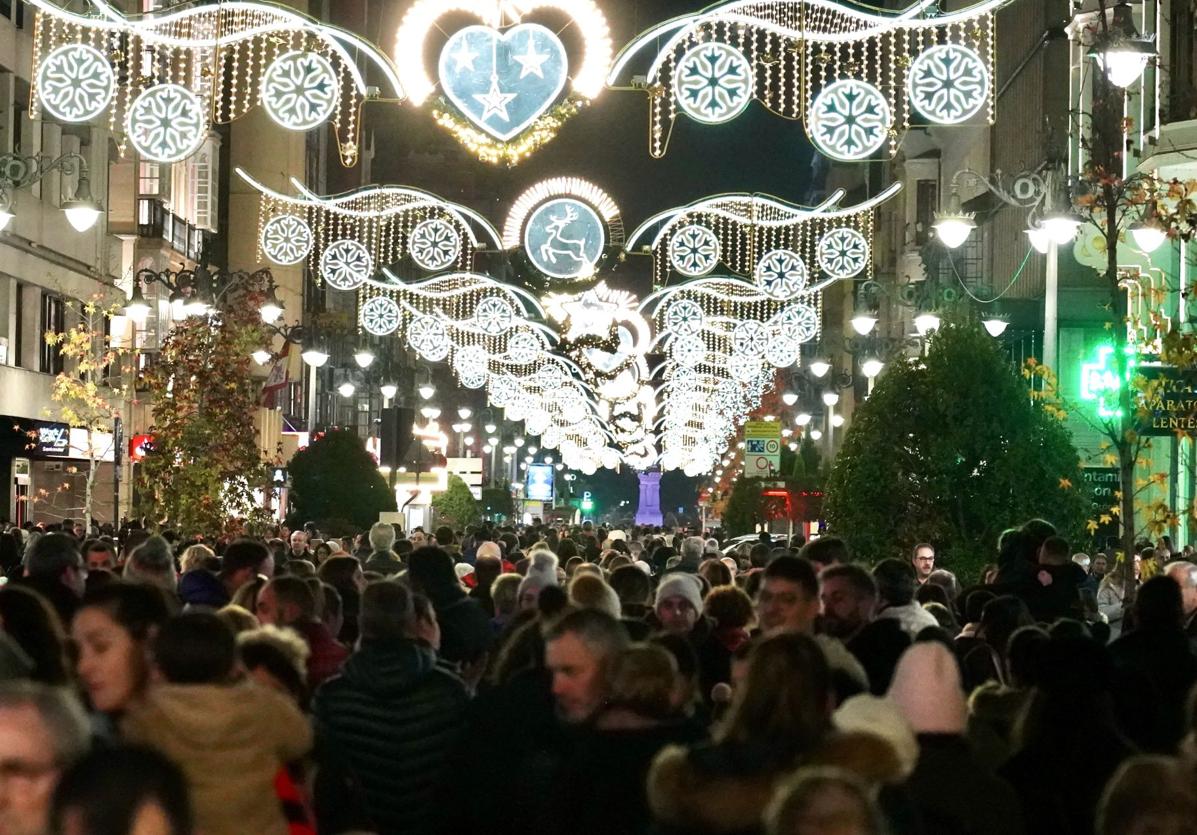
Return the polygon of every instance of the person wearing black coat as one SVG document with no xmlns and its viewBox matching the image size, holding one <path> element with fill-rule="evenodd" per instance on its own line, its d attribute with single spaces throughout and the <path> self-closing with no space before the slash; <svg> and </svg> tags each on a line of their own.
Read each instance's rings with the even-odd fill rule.
<svg viewBox="0 0 1197 835">
<path fill-rule="evenodd" d="M 414 590 L 427 596 L 433 604 L 441 632 L 440 656 L 446 661 L 457 664 L 472 664 L 480 659 L 490 648 L 494 635 L 489 618 L 478 602 L 467 595 L 457 580 L 452 557 L 440 547 L 430 546 L 415 550 L 408 558 L 408 578 Z"/>
<path fill-rule="evenodd" d="M 382 581 L 369 585 L 362 595 L 360 619 L 361 643 L 337 676 L 324 683 L 315 693 L 313 708 L 318 774 L 314 799 L 322 833 L 361 829 L 388 835 L 417 835 L 434 831 L 439 814 L 434 804 L 434 792 L 443 779 L 448 752 L 457 745 L 470 695 L 464 682 L 428 645 L 412 639 L 416 613 L 410 592 L 395 581 Z"/>
</svg>

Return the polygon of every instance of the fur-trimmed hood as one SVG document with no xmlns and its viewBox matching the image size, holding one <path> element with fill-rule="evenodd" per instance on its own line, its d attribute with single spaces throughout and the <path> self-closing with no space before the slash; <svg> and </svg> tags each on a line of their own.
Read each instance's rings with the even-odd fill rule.
<svg viewBox="0 0 1197 835">
<path fill-rule="evenodd" d="M 763 813 L 778 783 L 789 773 L 788 769 L 761 769 L 759 760 L 746 751 L 736 751 L 724 746 L 704 746 L 689 749 L 678 746 L 668 746 L 657 755 L 649 774 L 647 788 L 649 806 L 657 823 L 666 831 L 684 831 L 693 835 L 732 835 L 736 833 L 756 833 L 761 831 Z"/>
</svg>

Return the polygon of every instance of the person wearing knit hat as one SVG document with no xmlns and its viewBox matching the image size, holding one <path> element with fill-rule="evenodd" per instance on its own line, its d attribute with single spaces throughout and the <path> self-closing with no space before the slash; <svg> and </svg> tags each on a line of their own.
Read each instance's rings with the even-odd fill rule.
<svg viewBox="0 0 1197 835">
<path fill-rule="evenodd" d="M 599 577 L 589 574 L 579 574 L 569 583 L 568 594 L 569 602 L 579 608 L 593 608 L 604 612 L 616 620 L 620 619 L 622 614 L 620 599 L 612 587 Z"/>
<path fill-rule="evenodd" d="M 964 735 L 967 719 L 967 710 L 958 663 L 950 649 L 938 642 L 915 642 L 900 658 L 887 696 L 916 733 L 920 751 L 918 762 L 907 784 L 913 803 L 926 825 L 924 831 L 929 835 L 969 832 L 975 835 L 995 835 L 1024 832 L 1019 798 L 1009 783 L 985 770 L 975 758 Z"/>
<path fill-rule="evenodd" d="M 703 608 L 702 583 L 695 575 L 681 572 L 666 574 L 662 579 L 657 590 L 654 607 L 657 617 L 665 631 L 685 636 L 691 632 L 699 618 Z"/>
<path fill-rule="evenodd" d="M 557 556 L 549 550 L 535 550 L 529 555 L 530 562 L 527 573 L 519 585 L 517 596 L 519 610 L 534 609 L 542 589 L 549 586 L 559 586 L 557 573 L 558 561 Z"/>
</svg>

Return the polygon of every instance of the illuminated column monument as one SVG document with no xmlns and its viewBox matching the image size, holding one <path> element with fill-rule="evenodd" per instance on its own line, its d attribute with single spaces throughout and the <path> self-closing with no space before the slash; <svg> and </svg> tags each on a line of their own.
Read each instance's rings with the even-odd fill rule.
<svg viewBox="0 0 1197 835">
<path fill-rule="evenodd" d="M 661 472 L 642 472 L 638 474 L 640 489 L 639 504 L 635 520 L 637 525 L 662 525 L 663 519 L 660 504 L 660 488 Z"/>
</svg>

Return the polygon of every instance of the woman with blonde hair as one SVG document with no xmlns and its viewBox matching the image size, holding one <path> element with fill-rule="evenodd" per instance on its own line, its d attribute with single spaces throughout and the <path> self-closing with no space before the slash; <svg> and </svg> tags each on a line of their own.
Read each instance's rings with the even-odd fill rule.
<svg viewBox="0 0 1197 835">
<path fill-rule="evenodd" d="M 217 561 L 214 553 L 208 546 L 198 543 L 190 546 L 183 552 L 180 562 L 181 569 L 180 573 L 184 574 L 195 569 L 209 568 Z"/>
</svg>

